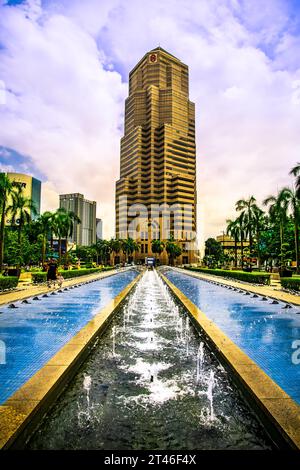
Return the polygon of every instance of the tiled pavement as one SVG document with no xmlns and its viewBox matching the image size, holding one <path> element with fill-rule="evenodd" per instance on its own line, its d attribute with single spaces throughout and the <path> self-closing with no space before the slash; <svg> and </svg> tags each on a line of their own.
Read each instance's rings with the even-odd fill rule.
<svg viewBox="0 0 300 470">
<path fill-rule="evenodd" d="M 35 296 L 46 293 L 53 290 L 58 290 L 59 286 L 48 288 L 45 282 L 41 285 L 35 285 L 24 283 L 21 287 L 9 292 L 0 293 L 0 305 L 15 302 L 30 297 Z M 121 272 L 121 270 L 117 270 L 113 269 L 115 270 L 106 271 L 68 279 L 63 282 L 63 287 L 67 287 L 76 284 L 89 280 L 94 279 L 99 279 Z"/>
</svg>

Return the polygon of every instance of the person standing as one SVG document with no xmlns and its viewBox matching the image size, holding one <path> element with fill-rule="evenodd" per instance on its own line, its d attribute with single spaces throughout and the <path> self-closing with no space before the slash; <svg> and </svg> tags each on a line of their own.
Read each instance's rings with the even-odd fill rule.
<svg viewBox="0 0 300 470">
<path fill-rule="evenodd" d="M 50 289 L 52 283 L 52 281 L 54 286 L 57 279 L 57 265 L 55 261 L 55 260 L 52 259 L 48 265 L 47 276 L 47 284 Z"/>
</svg>

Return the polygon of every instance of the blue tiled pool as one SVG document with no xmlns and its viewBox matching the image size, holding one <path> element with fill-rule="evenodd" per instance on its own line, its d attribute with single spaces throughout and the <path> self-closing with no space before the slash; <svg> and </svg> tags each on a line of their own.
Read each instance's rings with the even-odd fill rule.
<svg viewBox="0 0 300 470">
<path fill-rule="evenodd" d="M 190 276 L 186 274 L 173 271 L 169 271 L 164 274 L 176 286 L 218 326 L 233 341 L 273 379 L 277 384 L 297 402 L 300 403 L 300 364 L 293 363 L 292 354 L 296 352 L 292 347 L 293 342 L 300 339 L 300 307 L 293 306 L 289 309 L 284 309 L 285 303 L 271 304 L 272 300 L 262 301 L 262 297 L 255 298 Z"/>
<path fill-rule="evenodd" d="M 41 301 L 29 299 L 30 304 L 24 304 L 20 302 L 14 302 L 18 309 L 11 309 L 6 306 L 0 306 L 0 336 L 1 346 L 5 345 L 6 351 L 4 365 L 3 354 L 0 363 L 0 403 L 2 403 L 33 375 L 37 371 L 95 315 L 102 308 L 128 285 L 137 275 L 136 271 L 130 270 L 60 293 L 56 295 L 50 295 L 46 298 L 39 297 Z"/>
</svg>

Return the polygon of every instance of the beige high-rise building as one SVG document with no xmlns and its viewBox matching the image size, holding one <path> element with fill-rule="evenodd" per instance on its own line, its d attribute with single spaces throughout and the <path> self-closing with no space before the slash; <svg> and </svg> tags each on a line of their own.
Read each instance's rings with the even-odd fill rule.
<svg viewBox="0 0 300 470">
<path fill-rule="evenodd" d="M 140 251 L 135 255 L 139 260 L 152 255 L 151 244 L 153 238 L 164 240 L 172 237 L 181 245 L 183 252 L 176 262 L 181 263 L 193 262 L 194 253 L 189 242 L 196 235 L 196 157 L 195 134 L 195 105 L 189 99 L 189 77 L 188 66 L 162 48 L 158 47 L 145 54 L 129 74 L 129 95 L 125 102 L 125 131 L 121 143 L 120 166 L 120 178 L 116 184 L 116 238 L 124 238 L 130 236 L 140 242 Z M 164 264 L 168 259 L 165 252 L 160 258 Z M 162 204 L 168 205 L 171 211 L 164 211 Z M 155 210 L 158 205 L 160 210 Z"/>
</svg>

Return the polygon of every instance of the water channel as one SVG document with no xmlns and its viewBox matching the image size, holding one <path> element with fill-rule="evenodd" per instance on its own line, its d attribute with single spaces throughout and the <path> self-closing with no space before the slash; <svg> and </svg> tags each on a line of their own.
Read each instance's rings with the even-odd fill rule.
<svg viewBox="0 0 300 470">
<path fill-rule="evenodd" d="M 133 449 L 169 449 L 173 450 L 188 449 L 269 449 L 273 446 L 263 428 L 226 371 L 206 344 L 200 333 L 196 331 L 185 312 L 175 301 L 156 271 L 146 271 L 121 310 L 116 313 L 110 326 L 96 344 L 92 353 L 83 365 L 71 383 L 58 400 L 28 444 L 29 449 Z"/>
</svg>

